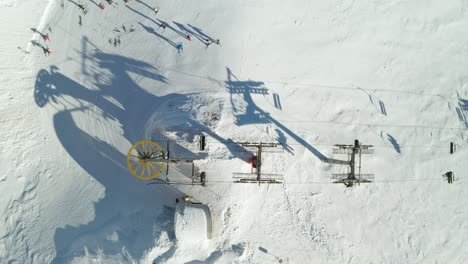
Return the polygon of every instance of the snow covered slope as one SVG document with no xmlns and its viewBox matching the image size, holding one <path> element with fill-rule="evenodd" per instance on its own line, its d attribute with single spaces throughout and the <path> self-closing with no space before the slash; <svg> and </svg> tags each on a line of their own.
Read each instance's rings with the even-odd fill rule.
<svg viewBox="0 0 468 264">
<path fill-rule="evenodd" d="M 101 10 L 97 1 L 61 0 L 0 0 L 1 43 L 0 144 L 0 263 L 277 263 L 281 259 L 285 263 L 464 263 L 468 256 L 464 241 L 468 234 L 466 199 L 468 104 L 467 44 L 468 2 L 464 0 L 362 1 L 343 0 L 329 1 L 229 0 L 225 1 L 145 0 L 117 1 Z M 141 139 L 178 140 L 177 154 L 204 157 L 196 165 L 207 173 L 208 187 L 149 185 L 132 176 L 126 167 L 126 154 L 131 145 Z M 173 224 L 175 198 L 187 194 L 210 206 L 213 219 L 213 240 L 196 246 L 176 242 Z M 332 183 L 331 174 L 345 172 L 347 167 L 327 162 L 327 158 L 339 159 L 345 157 L 332 153 L 333 144 L 352 144 L 354 139 L 374 146 L 375 154 L 363 158 L 363 173 L 375 173 L 375 182 L 349 188 Z M 264 173 L 283 173 L 284 185 L 233 184 L 232 172 L 249 172 L 248 155 L 236 141 L 280 142 L 284 147 L 280 153 L 265 153 Z M 207 135 L 207 152 L 197 152 L 193 139 L 201 131 Z M 459 179 L 450 185 L 440 176 L 452 170 Z M 220 39 L 220 45 L 205 46 L 206 38 Z M 449 154 L 449 141 L 459 145 L 455 154 Z M 185 47 L 181 54 L 176 48 L 179 42 Z M 46 56 L 43 51 L 48 46 L 53 54 Z M 50 43 L 43 40 L 44 34 L 50 35 Z M 86 4 L 86 15 L 78 6 Z"/>
</svg>

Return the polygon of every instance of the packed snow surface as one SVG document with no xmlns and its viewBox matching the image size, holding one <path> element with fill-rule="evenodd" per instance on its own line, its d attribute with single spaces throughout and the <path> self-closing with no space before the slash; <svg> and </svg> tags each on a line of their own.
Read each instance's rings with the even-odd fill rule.
<svg viewBox="0 0 468 264">
<path fill-rule="evenodd" d="M 335 0 L 331 1 L 285 0 L 160 0 L 103 1 L 105 8 L 101 10 L 99 1 L 71 0 L 0 0 L 0 112 L 0 263 L 277 263 L 281 260 L 285 263 L 465 263 L 468 258 L 467 156 L 468 100 L 468 0 Z M 133 176 L 127 169 L 126 156 L 131 145 L 142 139 L 171 143 L 171 155 L 196 158 L 196 172 L 206 171 L 208 186 L 172 185 L 149 185 Z M 175 198 L 190 196 L 210 207 L 213 221 L 212 239 L 193 248 L 176 239 L 174 227 Z M 347 172 L 347 166 L 330 163 L 330 159 L 347 159 L 347 155 L 333 153 L 334 144 L 353 144 L 355 139 L 374 148 L 375 154 L 363 155 L 361 172 L 375 174 L 374 182 L 347 188 L 341 184 L 333 184 L 332 174 Z M 235 144 L 242 141 L 280 142 L 281 146 L 262 155 L 262 171 L 266 174 L 282 174 L 283 184 L 237 184 L 232 182 L 233 173 L 250 173 L 252 167 L 246 162 L 255 150 Z M 170 166 L 170 177 L 190 182 L 188 170 L 182 166 Z M 196 140 L 202 134 L 207 136 L 206 151 L 199 151 Z M 457 180 L 450 184 L 441 175 L 452 170 Z M 449 154 L 450 141 L 456 145 L 455 153 Z"/>
<path fill-rule="evenodd" d="M 177 205 L 175 212 L 174 227 L 175 235 L 178 241 L 188 243 L 201 243 L 205 242 L 208 238 L 208 220 L 207 216 L 205 212 L 201 206 L 197 206 L 185 203 L 181 203 Z"/>
</svg>

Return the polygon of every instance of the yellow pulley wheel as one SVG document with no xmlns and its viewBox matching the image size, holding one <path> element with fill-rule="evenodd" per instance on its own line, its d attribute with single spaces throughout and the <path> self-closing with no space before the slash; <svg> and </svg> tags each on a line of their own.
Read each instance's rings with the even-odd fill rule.
<svg viewBox="0 0 468 264">
<path fill-rule="evenodd" d="M 127 155 L 127 164 L 128 168 L 133 175 L 138 178 L 144 180 L 148 180 L 156 178 L 162 173 L 166 165 L 164 161 L 160 161 L 165 159 L 165 154 L 162 148 L 156 143 L 152 141 L 148 140 L 142 140 L 134 144 L 130 149 Z"/>
</svg>

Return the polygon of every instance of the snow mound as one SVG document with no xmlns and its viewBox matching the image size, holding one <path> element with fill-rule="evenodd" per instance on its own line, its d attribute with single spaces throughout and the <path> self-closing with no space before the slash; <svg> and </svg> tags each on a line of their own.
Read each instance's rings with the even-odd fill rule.
<svg viewBox="0 0 468 264">
<path fill-rule="evenodd" d="M 175 233 L 177 240 L 181 242 L 190 244 L 203 242 L 211 238 L 211 217 L 208 206 L 201 204 L 183 203 L 179 203 L 176 208 L 174 224 L 175 224 Z"/>
</svg>

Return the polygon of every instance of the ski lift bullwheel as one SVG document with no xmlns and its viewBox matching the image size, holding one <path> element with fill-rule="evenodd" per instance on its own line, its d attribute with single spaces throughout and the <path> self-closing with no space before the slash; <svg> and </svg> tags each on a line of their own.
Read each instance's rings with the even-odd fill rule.
<svg viewBox="0 0 468 264">
<path fill-rule="evenodd" d="M 148 180 L 157 178 L 164 170 L 166 163 L 160 160 L 165 158 L 165 154 L 163 150 L 160 145 L 155 142 L 148 140 L 142 140 L 135 143 L 130 149 L 127 155 L 127 165 L 130 172 L 136 177 L 143 180 Z"/>
</svg>

